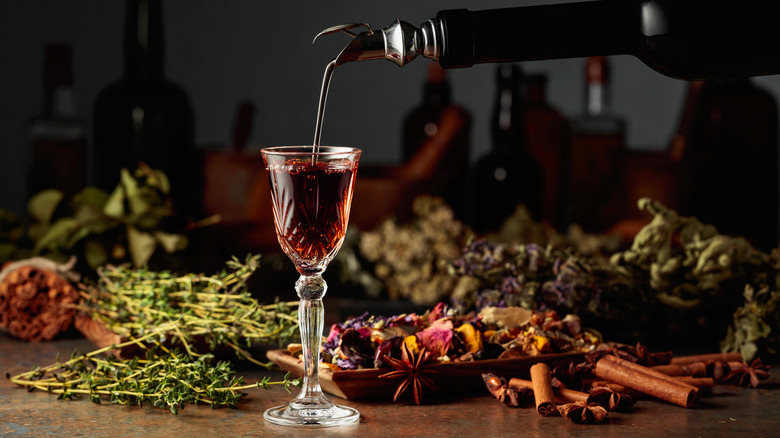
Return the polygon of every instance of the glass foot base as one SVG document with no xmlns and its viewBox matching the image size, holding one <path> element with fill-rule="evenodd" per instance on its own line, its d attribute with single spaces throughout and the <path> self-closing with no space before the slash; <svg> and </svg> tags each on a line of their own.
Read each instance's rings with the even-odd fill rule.
<svg viewBox="0 0 780 438">
<path fill-rule="evenodd" d="M 360 415 L 357 410 L 349 407 L 336 405 L 326 409 L 292 409 L 287 406 L 280 406 L 269 409 L 264 413 L 265 420 L 275 424 L 287 426 L 342 426 L 355 424 L 359 421 Z"/>
</svg>

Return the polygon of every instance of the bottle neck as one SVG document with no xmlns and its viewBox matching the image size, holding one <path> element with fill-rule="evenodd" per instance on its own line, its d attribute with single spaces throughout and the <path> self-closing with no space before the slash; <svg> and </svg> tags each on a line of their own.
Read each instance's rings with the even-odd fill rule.
<svg viewBox="0 0 780 438">
<path fill-rule="evenodd" d="M 528 82 L 527 87 L 527 99 L 529 106 L 540 107 L 545 106 L 547 102 L 546 93 L 546 77 L 539 75 L 532 75 L 527 78 Z"/>
<path fill-rule="evenodd" d="M 124 40 L 125 66 L 125 78 L 144 81 L 163 79 L 163 41 L 162 8 L 160 0 L 128 0 L 127 7 Z"/>
<path fill-rule="evenodd" d="M 73 86 L 72 49 L 70 45 L 62 43 L 52 43 L 46 45 L 44 59 L 44 103 L 42 116 L 47 119 L 75 119 L 77 115 L 75 92 Z"/>
<path fill-rule="evenodd" d="M 507 87 L 500 87 L 495 102 L 492 125 L 492 131 L 493 147 L 494 151 L 501 153 L 509 153 L 521 151 L 525 148 L 525 101 L 518 84 Z"/>
<path fill-rule="evenodd" d="M 430 82 L 425 84 L 423 97 L 425 105 L 431 107 L 443 107 L 449 105 L 451 101 L 451 95 L 448 83 L 432 83 Z"/>
<path fill-rule="evenodd" d="M 596 117 L 608 114 L 609 110 L 609 98 L 607 85 L 603 83 L 589 83 L 587 86 L 587 103 L 586 112 L 589 116 Z"/>
<path fill-rule="evenodd" d="M 64 87 L 58 87 L 52 90 L 50 96 L 50 112 L 46 115 L 50 115 L 52 119 L 69 120 L 77 118 L 77 107 L 75 90 L 70 86 L 66 86 Z"/>
</svg>

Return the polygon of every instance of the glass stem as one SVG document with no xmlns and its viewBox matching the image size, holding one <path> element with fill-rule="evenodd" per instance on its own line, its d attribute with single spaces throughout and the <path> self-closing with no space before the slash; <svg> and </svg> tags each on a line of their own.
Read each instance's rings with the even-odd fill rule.
<svg viewBox="0 0 780 438">
<path fill-rule="evenodd" d="M 332 402 L 326 398 L 321 389 L 318 376 L 320 347 L 324 321 L 324 308 L 322 299 L 326 292 L 327 285 L 320 275 L 302 275 L 296 283 L 296 291 L 300 297 L 299 312 L 299 328 L 301 336 L 304 368 L 304 377 L 301 392 L 291 403 L 291 407 L 299 409 L 327 409 L 333 406 Z"/>
</svg>

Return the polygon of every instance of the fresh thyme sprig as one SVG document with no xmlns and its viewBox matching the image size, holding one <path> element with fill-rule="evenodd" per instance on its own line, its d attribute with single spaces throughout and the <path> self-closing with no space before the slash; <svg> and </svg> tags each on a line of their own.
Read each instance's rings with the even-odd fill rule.
<svg viewBox="0 0 780 438">
<path fill-rule="evenodd" d="M 279 302 L 263 305 L 253 298 L 247 289 L 246 281 L 260 265 L 260 255 L 248 255 L 244 263 L 233 257 L 227 264 L 227 269 L 213 276 L 197 274 L 175 275 L 168 271 L 157 272 L 144 269 L 132 269 L 126 266 L 107 266 L 98 270 L 99 277 L 98 286 L 81 291 L 83 299 L 80 309 L 96 320 L 103 322 L 109 329 L 123 338 L 139 337 L 166 325 L 170 327 L 166 335 L 172 342 L 179 343 L 193 358 L 199 355 L 192 343 L 205 343 L 211 352 L 222 346 L 228 346 L 240 357 L 262 366 L 268 366 L 252 357 L 246 348 L 256 343 L 278 343 L 291 340 L 297 333 L 297 302 Z"/>
<path fill-rule="evenodd" d="M 222 360 L 213 365 L 214 358 L 213 354 L 203 354 L 194 359 L 190 354 L 170 350 L 158 341 L 177 323 L 172 323 L 160 327 L 139 338 L 83 354 L 73 354 L 70 360 L 45 367 L 35 367 L 30 371 L 13 377 L 5 376 L 13 383 L 34 390 L 42 390 L 58 395 L 58 399 L 73 399 L 79 396 L 86 396 L 94 403 L 101 404 L 103 399 L 108 398 L 112 404 L 138 405 L 149 404 L 159 408 L 167 408 L 176 415 L 187 404 L 209 404 L 212 408 L 223 407 L 234 407 L 244 396 L 243 390 L 254 388 L 270 389 L 271 385 L 281 385 L 289 392 L 291 386 L 300 386 L 300 379 L 291 379 L 289 373 L 280 381 L 272 381 L 267 376 L 253 384 L 245 384 L 242 377 L 237 376 L 230 362 Z M 119 359 L 105 353 L 133 345 L 145 349 L 145 358 Z"/>
<path fill-rule="evenodd" d="M 151 404 L 156 407 L 169 409 L 175 414 L 187 404 L 209 403 L 212 407 L 233 406 L 244 396 L 242 390 L 280 385 L 289 391 L 291 386 L 300 386 L 300 379 L 291 379 L 289 373 L 280 381 L 272 381 L 267 376 L 254 384 L 245 384 L 242 377 L 237 376 L 230 361 L 220 361 L 214 364 L 214 352 L 226 345 L 239 356 L 261 366 L 269 366 L 253 358 L 247 350 L 252 344 L 287 341 L 297 334 L 296 302 L 278 302 L 266 306 L 255 300 L 248 291 L 246 281 L 259 266 L 260 255 L 249 255 L 243 263 L 234 257 L 221 273 L 211 276 L 197 274 L 175 275 L 170 272 L 107 266 L 98 270 L 99 278 L 97 285 L 81 289 L 82 300 L 78 308 L 120 336 L 123 341 L 85 354 L 74 354 L 70 360 L 30 371 L 13 377 L 7 375 L 11 382 L 32 390 L 43 390 L 58 395 L 58 399 L 72 399 L 82 394 L 97 404 L 107 397 L 111 403 L 136 405 Z M 140 350 L 140 355 L 121 358 L 126 349 Z"/>
</svg>

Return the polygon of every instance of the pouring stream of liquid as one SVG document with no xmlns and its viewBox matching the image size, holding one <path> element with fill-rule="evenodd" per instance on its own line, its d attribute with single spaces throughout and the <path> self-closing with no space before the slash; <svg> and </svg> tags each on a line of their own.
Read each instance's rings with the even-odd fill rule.
<svg viewBox="0 0 780 438">
<path fill-rule="evenodd" d="M 327 96 L 329 87 L 334 69 L 336 65 L 336 61 L 334 58 L 326 67 L 323 77 L 322 86 L 319 100 L 313 145 L 313 154 L 318 153 L 320 144 L 322 127 Z M 315 155 L 313 155 L 313 161 L 316 161 Z"/>
</svg>

